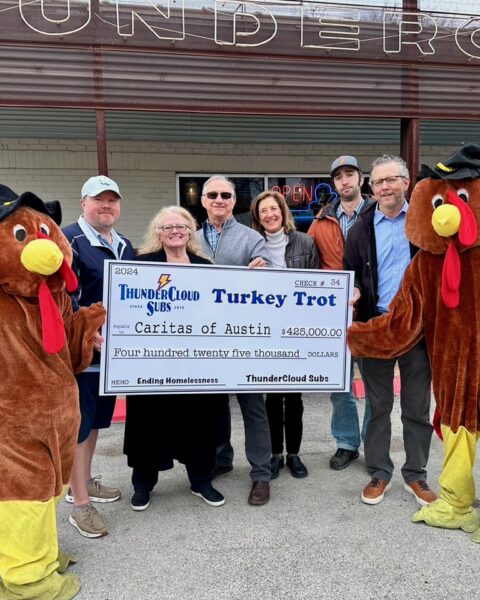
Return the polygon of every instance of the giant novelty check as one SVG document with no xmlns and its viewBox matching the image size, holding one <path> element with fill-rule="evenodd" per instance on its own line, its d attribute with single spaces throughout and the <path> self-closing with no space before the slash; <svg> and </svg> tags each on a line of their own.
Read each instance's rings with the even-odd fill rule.
<svg viewBox="0 0 480 600">
<path fill-rule="evenodd" d="M 351 321 L 351 307 L 348 302 L 353 290 L 353 274 L 345 271 L 280 270 L 126 261 L 105 261 L 104 302 L 108 316 L 103 330 L 104 344 L 102 349 L 100 393 L 105 395 L 131 393 L 137 394 L 234 392 L 345 391 L 350 387 L 350 357 L 346 344 L 346 330 Z"/>
</svg>

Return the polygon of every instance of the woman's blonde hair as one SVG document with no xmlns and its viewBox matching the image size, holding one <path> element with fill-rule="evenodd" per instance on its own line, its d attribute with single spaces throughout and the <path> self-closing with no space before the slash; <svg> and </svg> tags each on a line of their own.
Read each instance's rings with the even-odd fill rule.
<svg viewBox="0 0 480 600">
<path fill-rule="evenodd" d="M 197 224 L 195 218 L 185 209 L 175 205 L 171 205 L 163 208 L 155 214 L 149 224 L 142 244 L 138 251 L 138 254 L 144 254 L 154 252 L 163 249 L 163 244 L 159 237 L 158 232 L 164 221 L 168 216 L 173 214 L 181 216 L 186 220 L 189 230 L 189 237 L 186 248 L 189 252 L 197 255 L 201 255 L 201 251 L 200 246 L 196 239 L 195 233 L 197 229 Z"/>
<path fill-rule="evenodd" d="M 279 207 L 282 215 L 282 222 L 284 230 L 286 234 L 290 233 L 296 230 L 295 222 L 286 201 L 284 196 L 279 192 L 271 190 L 266 190 L 258 195 L 253 201 L 250 207 L 250 211 L 252 224 L 252 228 L 263 235 L 265 238 L 265 230 L 259 219 L 259 205 L 262 200 L 271 197 L 275 200 Z"/>
</svg>

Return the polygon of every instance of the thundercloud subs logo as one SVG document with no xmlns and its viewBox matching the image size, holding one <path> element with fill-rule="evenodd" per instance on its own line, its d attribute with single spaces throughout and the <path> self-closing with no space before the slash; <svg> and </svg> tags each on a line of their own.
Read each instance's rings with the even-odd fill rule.
<svg viewBox="0 0 480 600">
<path fill-rule="evenodd" d="M 196 290 L 189 290 L 181 289 L 172 284 L 172 275 L 167 273 L 161 273 L 156 283 L 156 287 L 144 288 L 131 287 L 125 283 L 119 284 L 120 296 L 120 301 L 137 301 L 146 300 L 146 312 L 147 316 L 151 316 L 159 312 L 161 313 L 170 312 L 175 304 L 179 304 L 198 301 L 200 298 L 200 293 Z"/>
</svg>

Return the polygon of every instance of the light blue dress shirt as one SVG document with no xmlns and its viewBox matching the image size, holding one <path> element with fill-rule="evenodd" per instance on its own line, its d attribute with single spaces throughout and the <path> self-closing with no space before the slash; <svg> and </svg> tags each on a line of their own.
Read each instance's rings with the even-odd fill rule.
<svg viewBox="0 0 480 600">
<path fill-rule="evenodd" d="M 379 312 L 387 312 L 390 303 L 400 286 L 404 272 L 411 260 L 410 245 L 405 233 L 405 219 L 409 204 L 405 201 L 400 213 L 393 219 L 385 215 L 376 206 L 374 218 L 378 276 L 378 299 L 377 308 Z"/>
</svg>

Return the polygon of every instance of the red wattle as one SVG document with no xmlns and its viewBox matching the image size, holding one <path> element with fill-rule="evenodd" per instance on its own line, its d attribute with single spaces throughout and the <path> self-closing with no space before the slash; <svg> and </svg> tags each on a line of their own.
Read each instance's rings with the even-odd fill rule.
<svg viewBox="0 0 480 600">
<path fill-rule="evenodd" d="M 451 243 L 448 248 L 445 257 L 442 272 L 442 285 L 441 290 L 442 298 L 446 306 L 450 308 L 456 308 L 459 303 L 459 289 L 461 277 L 460 259 L 455 245 Z"/>
<path fill-rule="evenodd" d="M 59 271 L 65 282 L 66 286 L 66 290 L 71 293 L 77 289 L 78 285 L 78 280 L 75 274 L 68 263 L 65 258 L 64 259 L 60 268 Z"/>
<path fill-rule="evenodd" d="M 459 209 L 461 216 L 461 221 L 458 236 L 460 243 L 464 246 L 468 247 L 475 243 L 477 239 L 478 228 L 476 219 L 473 212 L 467 203 L 460 198 L 454 191 L 450 190 L 449 189 L 447 197 L 448 201 Z"/>
<path fill-rule="evenodd" d="M 66 339 L 64 325 L 62 316 L 45 281 L 42 281 L 39 289 L 39 303 L 42 325 L 42 340 L 45 351 L 50 354 L 58 353 L 63 347 Z"/>
</svg>

